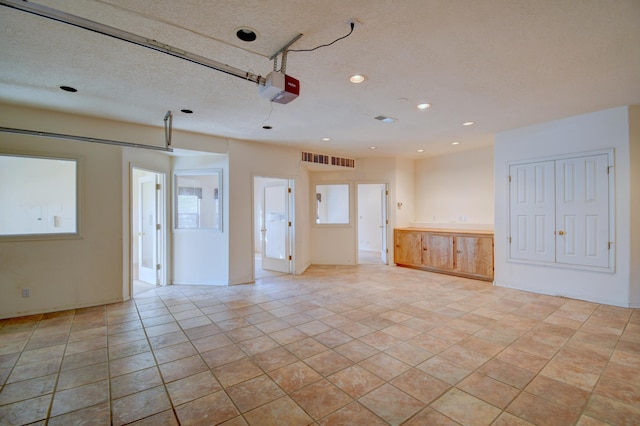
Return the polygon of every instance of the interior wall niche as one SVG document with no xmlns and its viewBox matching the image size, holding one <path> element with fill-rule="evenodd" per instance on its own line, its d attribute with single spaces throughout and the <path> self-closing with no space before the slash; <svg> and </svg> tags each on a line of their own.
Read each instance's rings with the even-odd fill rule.
<svg viewBox="0 0 640 426">
<path fill-rule="evenodd" d="M 222 172 L 219 168 L 214 170 L 187 170 L 176 172 L 174 177 L 175 199 L 174 225 L 176 229 L 210 229 L 222 231 L 222 215 L 221 202 Z"/>
<path fill-rule="evenodd" d="M 9 155 L 1 154 L 0 160 L 0 236 L 15 238 L 59 238 L 64 235 L 75 236 L 79 234 L 78 197 L 78 159 Z"/>
</svg>

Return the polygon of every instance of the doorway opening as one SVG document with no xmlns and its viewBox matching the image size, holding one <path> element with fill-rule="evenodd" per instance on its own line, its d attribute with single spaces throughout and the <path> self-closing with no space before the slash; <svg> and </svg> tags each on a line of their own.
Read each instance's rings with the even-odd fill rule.
<svg viewBox="0 0 640 426">
<path fill-rule="evenodd" d="M 387 184 L 357 184 L 357 198 L 358 226 L 357 230 L 358 246 L 358 264 L 388 264 L 387 253 L 387 234 L 388 222 L 387 218 L 388 206 L 387 200 L 388 196 Z"/>
<path fill-rule="evenodd" d="M 255 256 L 254 271 L 254 278 L 259 279 L 292 273 L 292 248 L 293 200 L 292 181 L 287 179 L 264 177 L 254 177 L 254 209 L 253 213 L 254 223 L 254 252 Z"/>
<path fill-rule="evenodd" d="M 131 295 L 134 296 L 162 285 L 166 285 L 166 248 L 165 236 L 166 232 L 165 219 L 165 203 L 164 196 L 165 174 L 158 172 L 132 167 L 131 178 L 131 239 L 130 262 L 132 281 Z"/>
</svg>

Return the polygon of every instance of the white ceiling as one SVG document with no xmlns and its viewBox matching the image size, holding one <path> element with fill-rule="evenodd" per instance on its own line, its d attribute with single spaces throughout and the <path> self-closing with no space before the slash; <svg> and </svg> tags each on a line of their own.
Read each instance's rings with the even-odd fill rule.
<svg viewBox="0 0 640 426">
<path fill-rule="evenodd" d="M 162 53 L 0 5 L 0 101 L 42 107 L 161 127 L 166 111 L 174 111 L 173 128 L 225 137 L 282 144 L 322 153 L 357 157 L 374 156 L 430 156 L 492 144 L 495 132 L 623 105 L 640 104 L 640 0 L 125 0 L 38 0 L 34 2 L 133 33 L 263 76 L 274 68 L 268 58 L 301 32 L 303 36 L 291 49 L 309 49 L 347 34 L 351 17 L 358 21 L 351 37 L 312 52 L 290 52 L 286 72 L 301 81 L 301 96 L 287 105 L 275 104 L 259 96 L 256 84 Z M 258 33 L 258 41 L 247 43 L 235 38 L 237 27 L 251 27 Z M 349 75 L 363 72 L 368 80 L 359 86 L 348 82 Z M 380 114 L 399 119 L 390 125 L 373 119 Z M 79 89 L 75 95 L 59 90 L 61 84 Z M 422 112 L 415 105 L 426 101 L 433 106 Z M 185 107 L 196 112 L 190 116 L 179 111 Z M 475 120 L 475 126 L 463 127 L 461 122 Z"/>
</svg>

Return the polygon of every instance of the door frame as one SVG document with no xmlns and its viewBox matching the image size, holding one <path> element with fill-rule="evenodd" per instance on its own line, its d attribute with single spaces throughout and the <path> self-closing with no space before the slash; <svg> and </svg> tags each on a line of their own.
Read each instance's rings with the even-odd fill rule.
<svg viewBox="0 0 640 426">
<path fill-rule="evenodd" d="M 153 214 L 155 224 L 158 224 L 159 204 L 157 185 L 159 184 L 159 176 L 153 172 L 136 178 L 137 190 L 137 207 L 136 211 L 137 221 L 135 222 L 137 226 L 137 252 L 138 256 L 137 263 L 138 280 L 151 284 L 158 285 L 158 273 L 155 265 L 159 264 L 158 259 L 158 239 L 159 229 L 151 229 L 152 233 L 149 237 L 151 238 L 152 258 L 152 265 L 148 268 L 144 266 L 142 261 L 144 248 L 147 244 L 143 244 L 144 236 L 144 232 L 145 213 L 150 212 L 144 208 L 145 193 L 143 195 L 143 188 L 145 184 L 152 183 L 153 195 Z M 134 236 L 132 231 L 132 242 Z"/>
<path fill-rule="evenodd" d="M 383 212 L 382 219 L 386 223 L 383 223 L 383 231 L 380 235 L 381 243 L 381 256 L 384 249 L 385 260 L 381 259 L 385 265 L 389 265 L 389 241 L 394 241 L 392 236 L 390 240 L 389 231 L 389 184 L 385 182 L 355 182 L 355 192 L 356 200 L 355 204 L 356 210 L 355 215 L 356 219 L 355 226 L 355 234 L 356 264 L 360 264 L 359 251 L 360 253 L 359 242 L 359 212 L 358 210 L 360 193 L 359 192 L 360 185 L 379 185 L 384 187 L 384 196 L 380 203 L 381 212 Z"/>
<path fill-rule="evenodd" d="M 288 274 L 293 274 L 295 270 L 293 256 L 295 252 L 295 194 L 294 179 L 286 177 L 276 176 L 271 176 L 260 174 L 253 174 L 251 181 L 251 217 L 252 253 L 251 266 L 252 264 L 252 277 L 254 281 L 256 276 L 255 262 L 256 244 L 262 244 L 256 242 L 256 222 L 257 218 L 256 193 L 256 179 L 274 179 L 286 181 L 289 189 L 288 197 L 287 216 L 287 221 L 291 222 L 291 226 L 286 227 L 288 236 L 286 236 L 288 243 L 289 255 L 291 258 L 289 262 Z M 262 200 L 262 194 L 260 199 Z"/>
<path fill-rule="evenodd" d="M 168 242 L 167 235 L 168 228 L 167 221 L 167 177 L 165 172 L 135 165 L 130 163 L 129 178 L 129 230 L 129 294 L 133 297 L 133 287 L 135 268 L 137 263 L 138 251 L 133 249 L 138 245 L 135 241 L 137 237 L 139 206 L 137 193 L 138 180 L 136 176 L 136 171 L 155 174 L 157 178 L 160 188 L 156 193 L 157 197 L 157 223 L 161 226 L 157 233 L 156 241 L 157 251 L 157 261 L 161 266 L 158 275 L 158 281 L 157 285 L 164 286 L 168 284 L 169 266 L 167 256 L 168 250 L 167 246 Z"/>
<path fill-rule="evenodd" d="M 511 256 L 512 250 L 509 246 L 507 250 L 507 262 L 527 264 L 578 270 L 616 273 L 616 243 L 615 222 L 616 206 L 615 202 L 616 186 L 615 180 L 616 176 L 615 150 L 612 148 L 586 151 L 517 160 L 507 163 L 505 172 L 506 196 L 506 210 L 507 220 L 505 226 L 508 245 L 517 244 L 516 238 L 512 231 L 512 199 L 510 173 L 514 166 L 545 162 L 554 162 L 553 170 L 554 176 L 554 189 L 556 184 L 555 177 L 555 161 L 602 155 L 607 155 L 608 163 L 607 167 L 608 183 L 608 221 L 609 235 L 608 250 L 609 262 L 608 267 L 603 267 L 579 265 L 574 265 L 567 263 L 557 263 L 556 258 L 556 246 L 554 241 L 553 246 L 554 252 L 552 261 L 545 261 L 523 258 L 515 258 Z M 555 224 L 556 218 L 555 195 L 554 193 L 553 220 Z"/>
</svg>

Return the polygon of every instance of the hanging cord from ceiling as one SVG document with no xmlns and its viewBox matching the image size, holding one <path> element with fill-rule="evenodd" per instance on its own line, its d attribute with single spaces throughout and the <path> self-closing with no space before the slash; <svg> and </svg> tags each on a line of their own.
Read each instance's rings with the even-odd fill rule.
<svg viewBox="0 0 640 426">
<path fill-rule="evenodd" d="M 355 23 L 353 20 L 349 22 L 350 26 L 350 30 L 348 34 L 338 38 L 331 42 L 327 44 L 320 45 L 310 49 L 289 49 L 289 45 L 290 46 L 295 43 L 298 39 L 302 37 L 302 34 L 299 34 L 293 39 L 283 47 L 269 58 L 274 61 L 273 64 L 273 71 L 276 72 L 286 73 L 287 57 L 288 52 L 311 52 L 321 48 L 330 46 L 341 40 L 342 40 L 348 37 L 353 33 L 355 27 Z M 278 55 L 282 55 L 281 64 L 280 69 L 278 69 Z"/>
<path fill-rule="evenodd" d="M 333 44 L 350 36 L 353 32 L 355 27 L 354 21 L 350 22 L 350 29 L 349 33 L 343 36 L 338 38 L 331 42 L 327 44 L 320 45 L 310 49 L 290 49 L 286 51 L 288 52 L 309 52 L 314 51 L 323 47 L 327 47 L 333 45 Z"/>
</svg>

